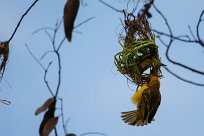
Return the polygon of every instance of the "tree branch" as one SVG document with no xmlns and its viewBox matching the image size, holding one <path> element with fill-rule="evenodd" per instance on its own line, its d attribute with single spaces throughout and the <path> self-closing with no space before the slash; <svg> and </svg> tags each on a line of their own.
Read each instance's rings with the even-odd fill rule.
<svg viewBox="0 0 204 136">
<path fill-rule="evenodd" d="M 200 38 L 199 29 L 200 25 L 203 20 L 202 18 L 204 13 L 204 10 L 203 10 L 200 15 L 197 25 L 196 29 L 197 33 L 197 37 L 200 45 L 203 47 L 204 47 L 204 43 L 202 39 Z"/>
<path fill-rule="evenodd" d="M 115 8 L 102 0 L 97 0 L 106 6 L 117 12 L 122 13 L 123 13 L 123 10 L 120 10 Z"/>
<path fill-rule="evenodd" d="M 182 77 L 176 74 L 166 67 L 163 67 L 165 70 L 177 78 L 187 83 L 189 83 L 195 85 L 204 87 L 204 84 L 198 83 L 185 79 Z"/>
<path fill-rule="evenodd" d="M 33 3 L 22 16 L 19 21 L 13 33 L 9 39 L 8 42 L 10 42 L 14 36 L 21 23 L 23 19 L 31 9 L 39 0 L 35 0 Z"/>
<path fill-rule="evenodd" d="M 203 71 L 197 70 L 181 63 L 179 62 L 177 62 L 171 59 L 169 55 L 169 51 L 172 44 L 175 39 L 177 40 L 181 40 L 180 37 L 173 36 L 173 34 L 170 26 L 166 18 L 160 10 L 154 5 L 153 6 L 158 13 L 160 16 L 161 14 L 161 16 L 165 22 L 166 25 L 168 29 L 170 34 L 162 33 L 164 32 L 159 32 L 155 30 L 154 31 L 159 34 L 162 35 L 168 36 L 170 38 L 169 42 L 167 46 L 166 55 L 167 60 L 173 64 L 179 66 L 183 68 L 191 71 L 198 74 L 204 75 L 204 72 Z M 193 42 L 190 40 L 182 40 L 184 43 L 184 41 L 189 42 Z M 200 17 L 199 21 L 199 23 L 203 14 L 203 11 Z"/>
<path fill-rule="evenodd" d="M 53 63 L 51 62 L 49 63 L 46 69 L 42 64 L 34 55 L 29 48 L 27 44 L 25 44 L 26 47 L 29 53 L 32 57 L 41 67 L 44 71 L 44 82 L 46 85 L 49 91 L 53 98 L 54 96 L 54 95 L 52 91 L 46 78 L 47 77 L 47 73 L 51 64 Z"/>
</svg>

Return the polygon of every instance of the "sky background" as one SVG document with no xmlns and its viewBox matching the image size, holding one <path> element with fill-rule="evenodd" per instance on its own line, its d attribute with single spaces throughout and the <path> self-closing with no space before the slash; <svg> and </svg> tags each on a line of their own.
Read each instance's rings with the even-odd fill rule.
<svg viewBox="0 0 204 136">
<path fill-rule="evenodd" d="M 75 23 L 76 25 L 92 16 L 96 18 L 74 30 L 83 34 L 73 33 L 72 43 L 65 42 L 61 50 L 62 64 L 62 79 L 59 97 L 63 98 L 65 119 L 72 117 L 67 127 L 69 133 L 74 133 L 78 135 L 87 132 L 102 132 L 112 136 L 200 136 L 204 135 L 203 128 L 204 116 L 204 103 L 203 105 L 204 88 L 182 82 L 171 75 L 163 69 L 162 70 L 164 76 L 161 80 L 161 87 L 160 89 L 162 97 L 161 104 L 155 117 L 155 121 L 148 125 L 143 127 L 139 127 L 129 126 L 121 120 L 120 113 L 124 111 L 134 110 L 135 106 L 131 103 L 130 99 L 134 92 L 130 89 L 135 89 L 134 85 L 128 87 L 126 78 L 118 72 L 114 64 L 113 55 L 122 50 L 117 42 L 119 34 L 122 28 L 119 18 L 123 19 L 123 14 L 118 13 L 103 5 L 96 0 L 83 0 L 88 4 L 85 7 L 81 6 Z M 43 113 L 36 117 L 34 114 L 35 110 L 46 100 L 51 97 L 43 81 L 43 70 L 30 55 L 25 47 L 25 43 L 27 43 L 32 52 L 37 58 L 41 57 L 43 53 L 51 49 L 51 44 L 46 34 L 42 31 L 34 35 L 31 34 L 36 30 L 43 27 L 54 27 L 56 21 L 61 19 L 63 15 L 63 10 L 66 0 L 40 0 L 24 19 L 16 34 L 10 44 L 10 54 L 4 75 L 4 78 L 11 84 L 12 88 L 3 80 L 0 86 L 0 99 L 8 99 L 12 104 L 8 106 L 0 104 L 0 135 L 5 136 L 37 136 L 39 127 L 43 117 Z M 200 14 L 203 9 L 204 1 L 200 0 L 195 1 L 191 0 L 170 0 L 168 1 L 156 0 L 155 4 L 164 14 L 167 18 L 175 35 L 189 34 L 187 26 L 191 25 L 194 32 Z M 16 25 L 22 15 L 27 9 L 33 1 L 27 0 L 0 0 L 0 41 L 8 40 L 13 32 Z M 176 42 L 170 51 L 172 58 L 200 70 L 204 70 L 203 55 L 203 48 L 197 45 L 185 44 L 180 42 Z M 167 64 L 170 69 L 188 79 L 204 83 L 204 77 L 190 72 L 172 65 L 168 63 L 165 57 L 165 47 L 158 42 L 160 56 L 164 64 Z M 152 8 L 153 17 L 150 21 L 152 28 L 163 31 L 167 30 L 164 22 Z M 57 66 L 55 62 L 51 67 L 48 75 L 48 79 L 53 89 L 56 87 L 56 82 Z M 126 9 L 126 0 L 103 0 L 119 9 Z M 46 66 L 50 60 L 56 61 L 55 55 L 48 55 L 42 62 Z M 60 136 L 64 134 L 60 117 L 57 127 Z M 59 43 L 64 34 L 63 27 L 62 26 L 57 36 Z M 60 110 L 57 110 L 56 115 L 60 115 Z M 200 30 L 204 30 L 204 24 Z"/>
</svg>

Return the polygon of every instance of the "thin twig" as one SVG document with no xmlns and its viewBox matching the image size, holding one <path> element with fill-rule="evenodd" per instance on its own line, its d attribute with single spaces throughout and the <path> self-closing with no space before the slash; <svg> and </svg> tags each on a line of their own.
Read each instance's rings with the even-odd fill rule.
<svg viewBox="0 0 204 136">
<path fill-rule="evenodd" d="M 196 40 L 194 40 L 184 39 L 180 37 L 169 34 L 159 31 L 155 29 L 153 29 L 151 30 L 155 32 L 155 33 L 169 37 L 170 37 L 176 40 L 188 43 L 200 43 Z"/>
<path fill-rule="evenodd" d="M 56 36 L 58 29 L 56 25 L 56 30 L 55 28 L 52 40 L 52 43 L 54 51 L 56 51 L 56 49 L 57 51 L 55 42 L 56 40 Z"/>
<path fill-rule="evenodd" d="M 157 36 L 157 37 L 162 44 L 163 45 L 166 47 L 168 47 L 168 43 L 167 45 L 162 39 L 160 35 Z"/>
<path fill-rule="evenodd" d="M 67 126 L 69 122 L 71 119 L 71 117 L 70 117 L 66 120 L 65 127 L 65 133 L 68 134 L 70 132 L 67 130 Z"/>
<path fill-rule="evenodd" d="M 61 98 L 58 99 L 61 101 L 61 111 L 62 121 L 62 125 L 64 130 L 65 136 L 67 133 L 65 122 L 64 116 L 63 105 L 63 99 Z"/>
<path fill-rule="evenodd" d="M 3 77 L 0 79 L 1 80 L 2 80 L 6 82 L 6 84 L 11 88 L 9 89 L 13 89 L 12 85 L 10 84 L 8 80 Z"/>
<path fill-rule="evenodd" d="M 200 25 L 203 20 L 202 18 L 204 14 L 204 10 L 203 10 L 200 15 L 196 28 L 197 39 L 196 37 L 195 37 L 192 31 L 190 26 L 188 26 L 188 28 L 192 37 L 193 37 L 193 40 L 191 40 L 187 34 L 186 36 L 184 37 L 189 39 L 185 39 L 178 36 L 175 36 L 171 33 L 169 34 L 156 30 L 153 29 L 154 32 L 158 34 L 166 36 L 174 39 L 180 41 L 188 43 L 195 43 L 203 47 L 204 47 L 204 43 L 202 39 L 200 38 L 199 29 Z M 158 9 L 158 8 L 155 7 L 155 5 L 154 5 L 155 9 L 162 17 L 165 21 L 165 22 L 167 21 L 164 16 Z M 168 25 L 166 26 L 169 28 L 170 28 Z"/>
<path fill-rule="evenodd" d="M 11 41 L 15 34 L 21 23 L 23 19 L 26 15 L 31 9 L 38 1 L 39 0 L 35 0 L 33 3 L 22 16 L 17 25 L 13 33 L 8 41 L 9 43 Z"/>
<path fill-rule="evenodd" d="M 58 128 L 54 127 L 55 136 L 58 136 L 57 129 Z"/>
<path fill-rule="evenodd" d="M 52 96 L 53 98 L 54 96 L 54 95 L 50 86 L 49 85 L 48 81 L 47 80 L 47 74 L 50 67 L 52 63 L 52 60 L 48 65 L 46 69 L 44 71 L 44 81 L 48 89 Z"/>
<path fill-rule="evenodd" d="M 194 35 L 190 26 L 189 24 L 188 26 L 188 30 L 189 28 L 190 33 L 194 40 L 196 40 L 195 36 Z"/>
<path fill-rule="evenodd" d="M 140 0 L 137 0 L 136 6 L 133 8 L 132 13 L 133 15 L 134 13 L 137 9 L 140 2 Z"/>
<path fill-rule="evenodd" d="M 200 45 L 202 45 L 202 47 L 204 47 L 204 43 L 202 39 L 200 38 L 199 29 L 200 25 L 203 20 L 202 18 L 204 14 L 204 10 L 203 10 L 200 15 L 199 20 L 197 24 L 197 27 L 196 28 L 198 40 Z"/>
<path fill-rule="evenodd" d="M 47 57 L 47 54 L 55 52 L 53 51 L 47 51 L 41 56 L 40 60 L 43 60 L 46 55 Z"/>
<path fill-rule="evenodd" d="M 115 8 L 102 0 L 97 0 L 106 6 L 112 9 L 117 12 L 123 13 L 123 10 L 120 10 Z"/>
<path fill-rule="evenodd" d="M 185 82 L 195 85 L 204 87 L 204 84 L 198 83 L 185 79 L 182 77 L 176 74 L 166 67 L 163 67 L 164 69 L 177 78 Z"/>
<path fill-rule="evenodd" d="M 57 49 L 58 52 L 64 42 L 66 38 L 65 36 L 61 41 Z"/>
<path fill-rule="evenodd" d="M 58 80 L 57 87 L 55 95 L 55 99 L 57 97 L 60 89 L 61 79 L 61 60 L 60 55 L 58 51 L 55 51 L 56 55 L 57 55 L 58 65 Z"/>
<path fill-rule="evenodd" d="M 63 17 L 62 17 L 56 27 L 57 31 L 59 29 L 62 23 L 63 19 Z"/>
<path fill-rule="evenodd" d="M 54 31 L 54 29 L 50 27 L 44 27 L 40 28 L 36 30 L 33 32 L 32 31 L 32 35 L 37 33 L 43 30 L 50 30 Z"/>
<path fill-rule="evenodd" d="M 35 31 L 36 33 L 41 30 L 45 29 L 45 33 L 48 37 L 51 42 L 52 46 L 52 51 L 48 51 L 43 54 L 41 58 L 42 59 L 46 56 L 47 56 L 48 53 L 52 52 L 56 55 L 57 59 L 58 69 L 58 75 L 57 86 L 55 92 L 55 94 L 53 94 L 51 89 L 49 85 L 47 79 L 46 81 L 47 74 L 49 70 L 49 68 L 52 63 L 52 62 L 49 63 L 47 67 L 48 68 L 44 68 L 44 67 L 38 60 L 34 55 L 33 56 L 31 52 L 28 48 L 28 50 L 33 57 L 40 65 L 44 70 L 45 72 L 44 77 L 44 81 L 47 86 L 48 89 L 52 95 L 55 99 L 55 101 L 58 97 L 58 94 L 60 89 L 61 83 L 61 68 L 62 70 L 61 63 L 61 58 L 60 53 L 59 51 L 63 44 L 65 40 L 65 37 L 63 38 L 59 44 L 58 46 L 56 43 L 56 39 L 58 31 L 62 23 L 62 19 L 59 23 L 57 20 L 57 22 L 54 29 L 48 27 L 40 29 L 37 31 Z M 62 98 L 61 100 L 61 104 L 62 116 L 64 131 L 66 131 L 66 126 L 64 124 L 64 120 L 63 109 Z M 76 26 L 74 27 L 76 28 L 87 22 L 91 20 L 96 17 L 92 17 L 82 22 Z M 48 29 L 53 31 L 53 35 L 50 34 L 47 30 Z M 56 136 L 57 136 L 57 129 L 55 126 L 54 131 Z"/>
<path fill-rule="evenodd" d="M 127 78 L 126 77 L 127 83 L 128 88 L 132 91 L 136 91 L 134 90 L 130 87 L 129 83 L 133 83 Z"/>
<path fill-rule="evenodd" d="M 126 7 L 126 13 L 129 8 L 129 6 L 130 0 L 128 0 Z"/>
<path fill-rule="evenodd" d="M 51 35 L 50 36 L 50 32 L 49 34 L 45 29 L 45 32 L 51 42 L 53 46 L 53 49 L 55 49 L 53 42 L 53 39 Z"/>
<path fill-rule="evenodd" d="M 164 20 L 168 29 L 170 34 L 169 35 L 170 40 L 168 45 L 167 48 L 166 53 L 166 57 L 168 61 L 175 65 L 177 65 L 181 67 L 191 71 L 199 74 L 204 75 L 204 72 L 202 71 L 200 71 L 185 65 L 181 63 L 175 61 L 170 58 L 169 53 L 170 48 L 175 38 L 174 39 L 173 34 L 169 24 L 166 18 L 160 10 L 154 5 L 153 6 L 155 9 Z"/>
<path fill-rule="evenodd" d="M 42 64 L 34 55 L 29 48 L 27 44 L 25 44 L 26 47 L 29 53 L 32 57 L 41 67 L 44 71 L 44 81 L 49 91 L 54 98 L 54 95 L 52 91 L 46 78 L 47 77 L 47 73 L 49 68 L 52 63 L 52 62 L 49 63 L 46 69 Z"/>
<path fill-rule="evenodd" d="M 29 53 L 32 57 L 41 67 L 45 72 L 46 69 L 45 68 L 40 62 L 34 55 L 29 48 L 27 44 L 27 42 L 25 45 Z"/>
<path fill-rule="evenodd" d="M 95 18 L 96 17 L 91 17 L 83 21 L 74 27 L 74 29 L 75 29 L 86 23 Z"/>
</svg>

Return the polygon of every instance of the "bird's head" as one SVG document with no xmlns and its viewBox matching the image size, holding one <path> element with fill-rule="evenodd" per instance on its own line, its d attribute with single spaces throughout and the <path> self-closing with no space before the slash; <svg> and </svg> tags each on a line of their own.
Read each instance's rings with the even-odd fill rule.
<svg viewBox="0 0 204 136">
<path fill-rule="evenodd" d="M 150 80 L 148 84 L 152 87 L 159 89 L 160 87 L 160 82 L 158 77 L 154 75 L 152 75 L 151 77 L 150 75 Z"/>
</svg>

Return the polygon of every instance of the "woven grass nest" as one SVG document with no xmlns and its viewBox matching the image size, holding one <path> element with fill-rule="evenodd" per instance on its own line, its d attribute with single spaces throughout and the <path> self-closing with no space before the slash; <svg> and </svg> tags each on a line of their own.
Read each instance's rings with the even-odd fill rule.
<svg viewBox="0 0 204 136">
<path fill-rule="evenodd" d="M 159 57 L 158 51 L 158 47 L 155 42 L 155 36 L 151 30 L 148 22 L 145 16 L 146 15 L 144 15 L 130 21 L 129 19 L 125 20 L 125 22 L 126 36 L 119 36 L 118 41 L 118 42 L 122 48 L 122 51 L 117 53 L 114 57 L 114 62 L 119 72 L 125 76 L 131 81 L 136 84 L 140 86 L 143 84 L 148 82 L 149 78 L 151 75 L 155 75 L 159 77 L 163 75 L 162 74 L 160 68 L 163 65 Z"/>
</svg>

